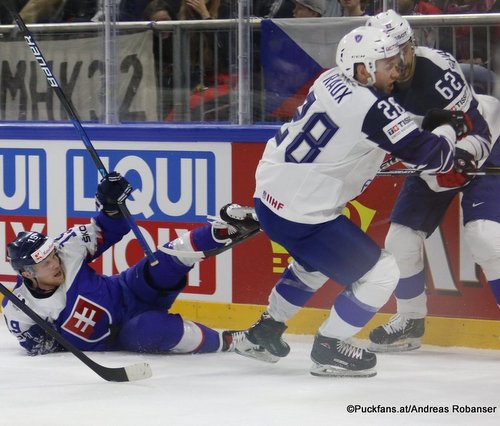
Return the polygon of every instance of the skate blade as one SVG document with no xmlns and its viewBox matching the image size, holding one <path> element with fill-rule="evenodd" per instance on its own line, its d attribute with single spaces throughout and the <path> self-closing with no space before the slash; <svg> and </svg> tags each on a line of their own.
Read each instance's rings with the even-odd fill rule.
<svg viewBox="0 0 500 426">
<path fill-rule="evenodd" d="M 367 350 L 374 353 L 392 353 L 405 352 L 415 350 L 421 347 L 421 342 L 420 338 L 409 338 L 390 344 L 378 344 L 371 342 L 368 347 Z"/>
<path fill-rule="evenodd" d="M 350 370 L 340 367 L 332 365 L 326 365 L 315 363 L 314 362 L 310 370 L 311 375 L 321 377 L 338 377 L 353 378 L 372 377 L 377 374 L 375 368 L 373 368 L 362 370 Z"/>
<path fill-rule="evenodd" d="M 268 363 L 277 363 L 280 358 L 273 355 L 264 349 L 249 349 L 242 351 L 235 349 L 235 352 L 240 355 L 257 360 Z"/>
</svg>

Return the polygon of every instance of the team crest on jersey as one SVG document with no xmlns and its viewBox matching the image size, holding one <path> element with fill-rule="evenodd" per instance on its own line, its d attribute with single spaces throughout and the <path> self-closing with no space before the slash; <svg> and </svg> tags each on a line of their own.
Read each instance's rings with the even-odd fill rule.
<svg viewBox="0 0 500 426">
<path fill-rule="evenodd" d="M 79 295 L 75 302 L 71 314 L 62 326 L 64 330 L 87 342 L 97 342 L 107 337 L 110 333 L 110 326 L 112 322 L 111 316 L 108 310 L 83 296 Z"/>
</svg>

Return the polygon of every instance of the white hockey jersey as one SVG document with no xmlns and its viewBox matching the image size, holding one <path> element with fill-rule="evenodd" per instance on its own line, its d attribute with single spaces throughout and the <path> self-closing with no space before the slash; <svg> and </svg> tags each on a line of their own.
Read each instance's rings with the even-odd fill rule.
<svg viewBox="0 0 500 426">
<path fill-rule="evenodd" d="M 254 196 L 261 199 L 272 211 L 285 219 L 301 223 L 321 223 L 332 219 L 341 214 L 345 204 L 363 192 L 377 173 L 386 153 L 391 153 L 415 167 L 432 171 L 448 171 L 453 165 L 455 134 L 450 125 L 442 126 L 431 132 L 421 131 L 405 110 L 393 97 L 363 86 L 345 78 L 337 67 L 325 72 L 314 82 L 304 103 L 297 111 L 291 122 L 284 124 L 274 137 L 268 141 L 265 151 L 256 171 L 256 188 Z"/>
</svg>

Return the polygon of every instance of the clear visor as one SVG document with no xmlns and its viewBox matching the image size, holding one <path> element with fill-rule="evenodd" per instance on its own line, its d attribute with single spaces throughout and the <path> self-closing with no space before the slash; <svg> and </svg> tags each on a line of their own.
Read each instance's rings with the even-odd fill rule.
<svg viewBox="0 0 500 426">
<path fill-rule="evenodd" d="M 400 50 L 402 59 L 401 77 L 403 80 L 407 78 L 411 75 L 413 68 L 415 55 L 414 54 L 415 49 L 415 45 L 412 40 L 410 40 L 400 46 Z"/>
<path fill-rule="evenodd" d="M 376 72 L 387 73 L 391 73 L 394 69 L 399 73 L 403 72 L 405 68 L 404 58 L 401 52 L 389 58 L 384 59 L 380 59 L 376 61 Z"/>
</svg>

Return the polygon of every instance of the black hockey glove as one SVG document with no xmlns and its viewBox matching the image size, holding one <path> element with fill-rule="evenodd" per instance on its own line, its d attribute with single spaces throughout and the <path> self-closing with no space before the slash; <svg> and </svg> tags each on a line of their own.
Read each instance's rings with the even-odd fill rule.
<svg viewBox="0 0 500 426">
<path fill-rule="evenodd" d="M 440 126 L 446 124 L 451 125 L 454 129 L 458 139 L 463 138 L 473 128 L 472 123 L 468 115 L 462 111 L 455 111 L 440 109 L 431 109 L 426 114 L 422 123 L 422 129 L 425 130 L 431 131 Z"/>
<path fill-rule="evenodd" d="M 454 158 L 454 168 L 446 173 L 437 174 L 437 182 L 441 187 L 450 188 L 455 188 L 463 186 L 474 177 L 466 173 L 477 170 L 477 164 L 472 154 L 460 148 L 456 148 Z"/>
<path fill-rule="evenodd" d="M 460 148 L 456 148 L 454 156 L 454 167 L 457 172 L 461 173 L 465 173 L 472 172 L 477 170 L 477 163 L 474 158 L 472 154 L 465 150 Z"/>
<path fill-rule="evenodd" d="M 129 196 L 132 188 L 128 181 L 117 172 L 113 171 L 101 180 L 97 188 L 97 191 L 95 197 L 97 207 L 105 212 L 109 216 L 118 217 L 122 215 L 119 209 L 119 205 L 124 203 Z"/>
</svg>

